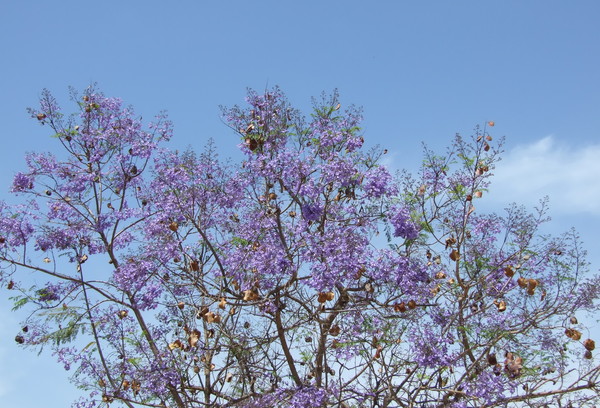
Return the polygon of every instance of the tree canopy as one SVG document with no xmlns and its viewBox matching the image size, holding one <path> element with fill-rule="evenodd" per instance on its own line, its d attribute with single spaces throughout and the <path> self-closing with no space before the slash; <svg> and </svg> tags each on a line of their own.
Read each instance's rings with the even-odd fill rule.
<svg viewBox="0 0 600 408">
<path fill-rule="evenodd" d="M 492 138 L 493 121 L 475 128 L 472 137 L 456 136 L 443 154 L 425 147 L 422 167 L 415 173 L 392 174 L 382 163 L 386 149 L 365 147 L 360 108 L 342 106 L 337 92 L 315 99 L 309 117 L 296 110 L 277 87 L 262 94 L 249 90 L 245 105 L 222 109 L 223 118 L 237 136 L 244 159 L 238 162 L 221 160 L 210 142 L 202 152 L 169 150 L 166 146 L 173 128 L 164 114 L 146 124 L 128 107 L 90 86 L 82 95 L 72 92 L 76 113 L 65 115 L 47 90 L 30 116 L 50 130 L 62 152 L 27 154 L 27 169 L 15 175 L 11 191 L 19 196 L 19 204 L 0 203 L 0 281 L 16 307 L 30 312 L 15 340 L 24 347 L 53 349 L 66 369 L 73 369 L 73 384 L 89 392 L 89 398 L 75 402 L 73 406 L 191 407 L 567 407 L 600 401 L 598 394 L 600 366 L 594 361 L 594 341 L 578 318 L 598 311 L 599 277 L 589 273 L 584 251 L 574 230 L 553 238 L 540 233 L 540 226 L 549 220 L 545 201 L 531 213 L 515 203 L 500 214 L 480 212 L 476 207 L 492 187 L 490 183 L 502 146 Z M 32 286 L 25 273 L 33 272 L 43 284 Z"/>
</svg>

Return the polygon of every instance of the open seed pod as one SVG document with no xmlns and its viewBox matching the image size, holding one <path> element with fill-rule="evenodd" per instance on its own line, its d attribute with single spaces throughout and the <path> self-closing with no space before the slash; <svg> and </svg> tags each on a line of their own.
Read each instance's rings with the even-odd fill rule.
<svg viewBox="0 0 600 408">
<path fill-rule="evenodd" d="M 578 331 L 578 330 L 570 328 L 567 328 L 565 331 L 565 335 L 570 338 L 576 341 L 580 340 L 581 338 L 581 332 Z"/>
<path fill-rule="evenodd" d="M 504 312 L 506 309 L 506 304 L 504 300 L 499 300 L 501 301 L 495 300 L 494 303 L 498 309 L 499 312 Z"/>
<path fill-rule="evenodd" d="M 407 308 L 405 302 L 400 302 L 402 303 L 396 304 L 394 306 L 394 311 L 403 313 L 406 312 Z"/>
</svg>

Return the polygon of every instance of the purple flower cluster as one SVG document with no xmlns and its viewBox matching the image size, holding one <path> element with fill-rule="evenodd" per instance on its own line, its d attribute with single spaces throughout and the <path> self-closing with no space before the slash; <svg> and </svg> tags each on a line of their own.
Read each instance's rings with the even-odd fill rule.
<svg viewBox="0 0 600 408">
<path fill-rule="evenodd" d="M 390 222 L 394 228 L 394 236 L 403 238 L 409 240 L 413 240 L 417 238 L 419 234 L 419 229 L 415 223 L 412 219 L 409 209 L 405 207 L 393 207 L 390 211 L 392 214 L 390 218 Z"/>
</svg>

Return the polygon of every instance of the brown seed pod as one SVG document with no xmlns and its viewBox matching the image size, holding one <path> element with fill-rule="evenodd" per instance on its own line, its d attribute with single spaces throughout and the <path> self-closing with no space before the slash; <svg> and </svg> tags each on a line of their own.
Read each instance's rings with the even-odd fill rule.
<svg viewBox="0 0 600 408">
<path fill-rule="evenodd" d="M 584 347 L 588 350 L 591 351 L 593 351 L 595 348 L 595 341 L 591 339 L 588 339 L 583 342 Z"/>
<path fill-rule="evenodd" d="M 179 302 L 178 302 L 177 306 L 180 310 L 184 309 L 185 305 L 185 303 L 181 301 Z"/>
<path fill-rule="evenodd" d="M 403 313 L 407 310 L 405 302 L 401 302 L 400 304 L 396 304 L 394 305 L 394 309 L 396 312 L 400 312 Z"/>
<path fill-rule="evenodd" d="M 178 223 L 174 221 L 169 224 L 169 229 L 174 232 L 176 232 L 178 229 Z"/>
<path fill-rule="evenodd" d="M 487 360 L 489 365 L 494 366 L 499 363 L 498 362 L 495 353 L 493 353 L 488 355 Z"/>
<path fill-rule="evenodd" d="M 453 249 L 449 256 L 451 260 L 456 262 L 457 261 L 460 259 L 460 253 L 458 251 L 454 250 Z"/>
<path fill-rule="evenodd" d="M 586 350 L 586 352 L 584 354 L 584 358 L 588 359 L 592 359 L 593 356 L 591 351 L 590 350 Z"/>
<path fill-rule="evenodd" d="M 47 116 L 43 113 L 38 113 L 36 116 L 39 121 L 40 121 L 44 120 Z"/>
<path fill-rule="evenodd" d="M 243 293 L 243 300 L 246 301 L 252 301 L 258 299 L 258 294 L 256 291 L 252 290 L 248 289 L 250 290 L 245 290 Z"/>
<path fill-rule="evenodd" d="M 327 300 L 327 294 L 324 292 L 320 292 L 317 299 L 319 303 L 325 303 Z"/>
<path fill-rule="evenodd" d="M 528 281 L 528 279 L 521 277 L 519 278 L 518 278 L 517 282 L 520 287 L 523 288 L 527 287 Z"/>
<path fill-rule="evenodd" d="M 570 319 L 570 323 L 574 325 L 578 324 L 578 322 L 577 318 L 574 316 L 573 315 Z"/>
<path fill-rule="evenodd" d="M 181 340 L 178 339 L 168 345 L 169 350 L 180 349 L 181 349 L 183 344 L 182 344 Z"/>
<path fill-rule="evenodd" d="M 336 336 L 340 334 L 341 328 L 338 326 L 340 325 L 335 325 L 330 328 L 329 332 L 332 336 Z"/>
<path fill-rule="evenodd" d="M 408 303 L 408 307 L 411 309 L 415 309 L 417 306 L 416 302 L 414 300 L 410 300 Z"/>
<path fill-rule="evenodd" d="M 504 270 L 505 275 L 510 278 L 512 278 L 513 277 L 515 273 L 513 269 L 509 266 L 507 266 Z"/>
<path fill-rule="evenodd" d="M 438 279 L 443 279 L 447 276 L 446 275 L 443 271 L 440 271 L 436 273 L 435 278 Z"/>
<path fill-rule="evenodd" d="M 578 331 L 578 330 L 570 328 L 567 328 L 565 331 L 565 335 L 570 338 L 576 341 L 580 340 L 581 338 L 581 332 Z"/>
<path fill-rule="evenodd" d="M 506 304 L 504 300 L 498 301 L 499 300 L 495 300 L 494 303 L 496 306 L 499 312 L 504 312 L 506 309 Z"/>
<path fill-rule="evenodd" d="M 538 285 L 538 281 L 535 279 L 528 279 L 527 286 L 529 291 L 530 290 L 535 290 L 535 289 Z"/>
<path fill-rule="evenodd" d="M 225 309 L 226 305 L 226 303 L 227 303 L 225 298 L 223 297 L 222 296 L 218 305 L 219 308 L 224 309 Z"/>
<path fill-rule="evenodd" d="M 452 237 L 448 237 L 445 242 L 446 246 L 445 248 L 451 247 L 455 245 L 457 241 L 456 238 Z"/>
<path fill-rule="evenodd" d="M 120 310 L 117 315 L 118 315 L 119 318 L 122 319 L 126 317 L 127 317 L 128 313 L 128 311 L 126 310 Z"/>
<path fill-rule="evenodd" d="M 258 147 L 258 141 L 252 138 L 246 138 L 245 141 L 246 145 L 251 151 L 255 151 Z"/>
<path fill-rule="evenodd" d="M 195 330 L 191 331 L 188 337 L 188 343 L 190 347 L 195 347 L 198 342 L 200 338 L 201 333 L 200 332 L 198 329 L 193 329 Z"/>
</svg>

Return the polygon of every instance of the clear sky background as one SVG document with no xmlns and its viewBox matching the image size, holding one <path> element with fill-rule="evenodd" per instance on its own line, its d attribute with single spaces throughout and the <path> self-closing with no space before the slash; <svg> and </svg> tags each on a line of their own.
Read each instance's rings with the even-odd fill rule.
<svg viewBox="0 0 600 408">
<path fill-rule="evenodd" d="M 0 0 L 0 199 L 9 199 L 8 188 L 15 172 L 24 169 L 23 153 L 33 150 L 57 151 L 58 143 L 26 114 L 25 107 L 36 106 L 42 88 L 51 89 L 68 112 L 74 108 L 68 101 L 68 85 L 81 90 L 95 81 L 108 96 L 118 96 L 147 119 L 166 109 L 176 127 L 170 147 L 201 149 L 209 138 L 215 138 L 222 157 L 236 156 L 237 137 L 221 122 L 218 105 L 243 104 L 246 86 L 261 90 L 279 84 L 296 106 L 308 109 L 311 97 L 338 87 L 344 104 L 363 105 L 366 143 L 388 147 L 390 168 L 418 170 L 422 141 L 441 152 L 456 132 L 468 135 L 475 125 L 494 119 L 493 136 L 506 136 L 505 154 L 490 194 L 481 201 L 488 208 L 501 208 L 513 200 L 532 206 L 544 195 L 550 196 L 553 223 L 548 230 L 557 234 L 573 226 L 581 232 L 596 272 L 600 266 L 597 236 L 600 225 L 600 23 L 600 2 L 596 0 L 410 1 L 246 1 L 160 1 Z M 14 340 L 22 315 L 10 313 L 5 291 L 0 293 L 0 407 L 64 408 L 77 394 L 66 381 L 67 376 L 49 353 L 36 354 L 18 348 Z"/>
</svg>

